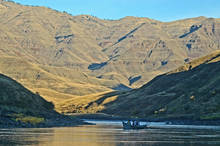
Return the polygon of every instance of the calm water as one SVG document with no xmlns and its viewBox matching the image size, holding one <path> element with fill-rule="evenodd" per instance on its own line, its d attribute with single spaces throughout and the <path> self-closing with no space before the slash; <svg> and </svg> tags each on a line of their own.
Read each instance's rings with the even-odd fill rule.
<svg viewBox="0 0 220 146">
<path fill-rule="evenodd" d="M 152 128 L 140 130 L 123 130 L 119 122 L 97 122 L 96 120 L 97 125 L 81 126 L 77 127 L 63 128 L 53 128 L 31 129 L 26 128 L 24 129 L 0 129 L 0 145 L 38 145 L 61 146 L 66 146 L 70 145 L 77 146 L 122 146 L 126 145 L 131 146 L 143 146 L 147 145 L 152 146 L 204 146 L 211 145 L 220 146 L 220 127 L 202 127 L 192 126 L 188 128 L 185 126 L 174 126 L 166 125 L 163 123 L 151 123 Z"/>
</svg>

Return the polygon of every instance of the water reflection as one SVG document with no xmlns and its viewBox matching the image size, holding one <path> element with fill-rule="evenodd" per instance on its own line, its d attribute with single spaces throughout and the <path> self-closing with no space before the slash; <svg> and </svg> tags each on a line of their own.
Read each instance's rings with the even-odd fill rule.
<svg viewBox="0 0 220 146">
<path fill-rule="evenodd" d="M 125 146 L 146 146 L 144 145 L 153 146 L 195 146 L 220 145 L 220 131 L 216 130 L 188 129 L 168 129 L 154 128 L 139 130 L 133 130 L 127 131 L 122 129 L 121 125 L 94 125 L 64 128 L 55 128 L 33 129 L 5 129 L 0 130 L 0 145 L 39 145 L 62 146 L 104 146 Z"/>
<path fill-rule="evenodd" d="M 44 138 L 44 134 L 45 135 L 47 136 L 45 138 L 49 136 L 52 136 L 54 132 L 53 131 L 55 130 L 51 129 L 31 129 L 25 128 L 27 129 L 0 129 L 0 145 L 36 145 L 43 144 L 43 141 L 40 140 Z"/>
</svg>

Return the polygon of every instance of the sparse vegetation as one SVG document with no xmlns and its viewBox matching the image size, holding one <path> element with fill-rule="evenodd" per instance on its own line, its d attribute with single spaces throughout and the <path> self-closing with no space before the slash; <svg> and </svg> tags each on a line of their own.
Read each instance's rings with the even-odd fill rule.
<svg viewBox="0 0 220 146">
<path fill-rule="evenodd" d="M 20 121 L 24 123 L 28 123 L 36 125 L 36 124 L 43 123 L 45 121 L 44 118 L 35 117 L 29 116 L 26 117 L 16 118 L 16 121 Z"/>
<path fill-rule="evenodd" d="M 45 126 L 43 127 L 52 126 L 58 126 L 60 125 L 65 126 L 66 123 L 68 125 L 81 124 L 82 122 L 76 119 L 58 114 L 59 113 L 55 112 L 54 107 L 52 103 L 48 102 L 44 99 L 38 94 L 35 94 L 25 88 L 20 84 L 6 76 L 0 74 L 0 127 L 8 128 L 13 127 L 32 127 Z"/>
<path fill-rule="evenodd" d="M 24 114 L 20 113 L 18 114 L 9 114 L 10 117 L 17 122 L 19 121 L 25 123 L 29 123 L 35 125 L 41 123 L 42 123 L 46 120 L 44 118 L 29 116 L 25 116 Z"/>
<path fill-rule="evenodd" d="M 213 120 L 220 119 L 220 114 L 218 113 L 212 113 L 214 114 L 205 115 L 200 117 L 200 119 L 205 120 Z"/>
<path fill-rule="evenodd" d="M 72 108 L 71 106 L 74 102 L 74 105 L 80 105 L 91 106 L 91 103 L 99 103 L 92 107 L 95 108 L 103 107 L 95 112 L 104 112 L 110 114 L 125 116 L 149 117 L 154 118 L 182 118 L 198 120 L 199 119 L 203 120 L 207 120 L 220 119 L 219 114 L 214 114 L 220 112 L 220 100 L 219 96 L 220 82 L 220 75 L 216 72 L 220 72 L 219 64 L 220 60 L 219 51 L 218 51 L 205 57 L 189 62 L 193 66 L 190 70 L 186 71 L 180 70 L 176 70 L 166 74 L 157 77 L 150 82 L 139 89 L 134 90 L 126 92 L 119 92 L 114 94 L 110 92 L 109 93 L 99 94 L 92 96 L 84 98 L 86 102 L 75 99 L 69 100 L 61 104 L 65 109 Z M 110 97 L 117 97 L 113 100 L 106 100 L 112 98 Z M 88 109 L 82 108 L 80 112 L 87 110 Z M 200 66 L 197 62 L 201 63 Z M 108 101 L 110 102 L 103 102 Z"/>
<path fill-rule="evenodd" d="M 211 19 L 201 17 L 167 23 L 165 23 L 146 18 L 128 17 L 113 21 L 100 19 L 94 16 L 84 15 L 74 16 L 44 7 L 34 6 L 25 6 L 8 1 L 3 1 L 1 4 L 4 9 L 0 15 L 1 19 L 0 26 L 2 32 L 0 39 L 1 44 L 0 51 L 1 56 L 0 63 L 0 71 L 4 74 L 18 81 L 33 92 L 37 91 L 48 100 L 57 103 L 64 100 L 80 96 L 109 91 L 120 85 L 130 88 L 136 88 L 140 87 L 157 75 L 167 72 L 181 65 L 185 62 L 204 55 L 219 48 L 212 43 L 219 41 L 219 33 L 213 33 L 214 29 L 218 30 L 219 19 Z M 106 63 L 104 67 L 93 71 L 89 70 L 88 67 L 93 64 L 99 64 Z M 187 44 L 192 44 L 190 50 L 192 51 L 187 50 Z M 211 35 L 206 36 L 205 30 L 210 31 Z M 190 64 L 184 68 L 191 69 Z M 213 26 L 213 32 L 211 27 L 209 26 Z"/>
<path fill-rule="evenodd" d="M 19 5 L 13 2 L 2 1 L 0 28 L 1 33 L 0 42 L 0 72 L 20 82 L 24 86 L 14 86 L 14 82 L 4 77 L 0 78 L 1 84 L 0 93 L 4 93 L 0 98 L 0 114 L 8 113 L 22 113 L 27 116 L 34 117 L 42 117 L 41 114 L 46 115 L 45 111 L 51 111 L 54 107 L 52 103 L 45 101 L 41 96 L 54 103 L 58 111 L 65 113 L 72 112 L 81 113 L 90 113 L 103 112 L 121 115 L 142 116 L 171 116 L 192 117 L 191 112 L 197 116 L 202 116 L 205 114 L 214 113 L 219 111 L 219 76 L 217 76 L 219 71 L 219 51 L 206 56 L 205 55 L 215 50 L 219 50 L 219 45 L 212 42 L 219 42 L 220 35 L 218 34 L 220 19 L 212 19 L 201 17 L 166 23 L 146 18 L 128 17 L 113 21 L 103 20 L 89 15 L 71 16 L 69 14 L 60 12 L 43 7 L 27 6 Z M 128 92 L 112 92 L 113 88 L 121 85 L 131 88 L 141 88 L 132 90 Z M 88 70 L 91 65 L 104 63 L 106 65 L 93 70 Z M 203 56 L 205 57 L 194 60 L 193 59 Z M 3 3 L 8 3 L 6 7 Z M 41 94 L 32 94 L 37 92 Z"/>
</svg>

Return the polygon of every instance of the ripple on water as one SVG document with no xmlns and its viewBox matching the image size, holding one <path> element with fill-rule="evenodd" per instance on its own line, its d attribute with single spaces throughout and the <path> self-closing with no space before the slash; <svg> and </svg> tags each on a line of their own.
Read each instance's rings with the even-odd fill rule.
<svg viewBox="0 0 220 146">
<path fill-rule="evenodd" d="M 96 125 L 87 125 L 75 127 L 45 128 L 35 128 L 31 129 L 26 128 L 20 129 L 0 129 L 0 145 L 49 145 L 53 146 L 62 145 L 69 146 L 67 145 L 88 146 L 100 146 L 105 145 L 110 146 L 133 145 L 141 145 L 164 146 L 189 146 L 187 145 L 193 146 L 220 145 L 220 130 L 213 128 L 213 126 L 210 130 L 210 127 L 201 129 L 201 128 L 186 128 L 181 125 L 181 128 L 174 127 L 168 128 L 161 128 L 157 125 L 164 126 L 159 124 L 153 124 L 158 126 L 156 127 L 139 130 L 123 130 L 121 124 L 101 124 L 101 122 Z"/>
</svg>

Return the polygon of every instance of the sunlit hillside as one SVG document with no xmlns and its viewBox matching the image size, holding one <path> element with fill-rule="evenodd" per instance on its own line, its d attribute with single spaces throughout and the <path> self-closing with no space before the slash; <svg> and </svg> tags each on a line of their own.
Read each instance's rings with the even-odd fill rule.
<svg viewBox="0 0 220 146">
<path fill-rule="evenodd" d="M 138 117 L 159 118 L 177 118 L 192 119 L 196 120 L 201 119 L 219 119 L 220 117 L 220 74 L 220 51 L 217 51 L 209 55 L 192 61 L 175 70 L 156 77 L 148 83 L 141 87 L 141 88 L 126 92 L 116 92 L 104 93 L 99 95 L 83 98 L 87 101 L 85 103 L 82 99 L 82 102 L 76 99 L 68 100 L 60 105 L 59 108 L 60 111 L 69 112 L 80 112 L 82 113 L 94 111 L 97 112 L 102 112 L 115 115 L 130 116 Z"/>
<path fill-rule="evenodd" d="M 66 99 L 71 99 L 75 97 L 105 92 L 109 92 L 113 90 L 127 90 L 140 87 L 158 75 L 172 70 L 194 59 L 208 54 L 211 52 L 220 48 L 220 20 L 211 18 L 201 17 L 187 19 L 166 23 L 146 18 L 130 17 L 126 17 L 119 20 L 104 20 L 88 15 L 72 16 L 66 13 L 60 12 L 44 7 L 37 7 L 27 6 L 5 1 L 0 1 L 0 72 L 20 82 L 27 88 L 42 95 L 47 99 L 56 103 Z"/>
</svg>

